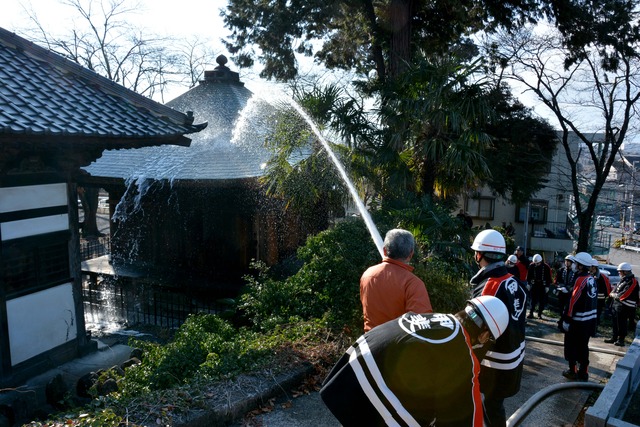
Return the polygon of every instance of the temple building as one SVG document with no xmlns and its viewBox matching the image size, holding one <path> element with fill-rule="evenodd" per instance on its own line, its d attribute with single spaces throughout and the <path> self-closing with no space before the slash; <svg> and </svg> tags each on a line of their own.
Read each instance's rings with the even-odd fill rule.
<svg viewBox="0 0 640 427">
<path fill-rule="evenodd" d="M 271 155 L 260 138 L 271 124 L 269 105 L 258 101 L 240 80 L 239 75 L 226 67 L 227 59 L 222 55 L 217 58 L 218 66 L 205 72 L 200 84 L 166 104 L 179 111 L 193 111 L 196 116 L 208 123 L 208 128 L 194 136 L 190 147 L 167 146 L 142 148 L 137 150 L 110 150 L 84 170 L 88 173 L 81 179 L 84 186 L 104 189 L 109 195 L 111 222 L 111 265 L 127 265 L 129 273 L 158 284 L 175 287 L 215 291 L 217 296 L 234 296 L 241 287 L 243 276 L 250 271 L 250 263 L 255 259 L 272 264 L 293 253 L 307 234 L 296 217 L 284 210 L 284 202 L 267 196 L 260 179 L 265 173 L 265 166 Z M 266 122 L 258 126 L 244 123 L 246 132 L 240 132 L 247 114 L 256 116 L 257 109 Z M 87 269 L 95 272 L 102 271 L 99 263 Z"/>
<path fill-rule="evenodd" d="M 0 387 L 13 387 L 30 377 L 91 351 L 96 345 L 86 334 L 83 312 L 77 193 L 77 179 L 82 169 L 101 156 L 104 150 L 121 150 L 168 144 L 186 147 L 191 143 L 187 136 L 204 129 L 207 124 L 195 125 L 193 116 L 152 101 L 18 36 L 0 27 Z"/>
</svg>

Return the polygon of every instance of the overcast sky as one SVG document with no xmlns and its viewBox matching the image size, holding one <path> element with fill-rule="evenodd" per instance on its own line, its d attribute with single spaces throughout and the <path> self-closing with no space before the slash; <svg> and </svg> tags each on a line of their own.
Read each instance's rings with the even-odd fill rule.
<svg viewBox="0 0 640 427">
<path fill-rule="evenodd" d="M 219 15 L 219 9 L 226 7 L 226 0 L 139 0 L 140 10 L 139 14 L 130 14 L 131 19 L 138 21 L 144 28 L 148 28 L 160 34 L 189 35 L 196 35 L 214 39 L 218 39 L 226 34 L 222 19 Z M 24 12 L 25 8 L 34 10 L 42 22 L 51 28 L 64 28 L 65 23 L 69 21 L 71 7 L 61 4 L 60 0 L 2 0 L 2 12 L 0 16 L 0 26 L 12 31 L 29 25 L 28 15 Z M 135 4 L 135 0 L 131 0 L 130 4 Z"/>
</svg>

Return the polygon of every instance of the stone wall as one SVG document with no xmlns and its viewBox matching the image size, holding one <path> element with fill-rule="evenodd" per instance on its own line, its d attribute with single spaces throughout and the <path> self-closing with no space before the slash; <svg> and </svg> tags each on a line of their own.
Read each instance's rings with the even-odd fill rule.
<svg viewBox="0 0 640 427">
<path fill-rule="evenodd" d="M 585 417 L 585 427 L 630 427 L 637 426 L 637 424 L 623 421 L 625 411 L 638 388 L 640 381 L 640 322 L 635 331 L 635 337 L 626 354 L 617 364 L 616 368 L 594 405 L 587 410 Z"/>
</svg>

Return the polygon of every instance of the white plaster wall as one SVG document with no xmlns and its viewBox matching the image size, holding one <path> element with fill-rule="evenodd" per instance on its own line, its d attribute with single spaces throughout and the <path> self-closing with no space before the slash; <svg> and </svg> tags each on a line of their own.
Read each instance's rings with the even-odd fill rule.
<svg viewBox="0 0 640 427">
<path fill-rule="evenodd" d="M 67 189 L 65 183 L 53 184 L 0 188 L 0 213 L 13 212 L 49 207 L 67 206 Z M 65 230 L 69 229 L 69 218 L 67 213 L 54 215 L 9 221 L 0 224 L 0 232 L 3 241 Z"/>
<path fill-rule="evenodd" d="M 76 320 L 76 315 L 73 298 L 72 284 L 68 283 L 42 291 L 7 301 L 7 314 L 12 366 L 54 348 L 76 338 L 77 333 Z"/>
<path fill-rule="evenodd" d="M 50 184 L 27 186 L 0 188 L 0 212 L 8 212 L 39 208 L 67 205 L 66 187 L 66 183 Z"/>
<path fill-rule="evenodd" d="M 13 221 L 0 224 L 0 229 L 2 236 L 2 240 L 8 240 L 60 231 L 68 230 L 69 226 L 69 221 L 68 214 L 55 215 L 28 219 Z"/>
</svg>

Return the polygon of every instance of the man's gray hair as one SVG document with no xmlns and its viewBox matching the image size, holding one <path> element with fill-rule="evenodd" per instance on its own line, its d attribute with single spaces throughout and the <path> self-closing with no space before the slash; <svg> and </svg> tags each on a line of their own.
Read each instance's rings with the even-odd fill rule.
<svg viewBox="0 0 640 427">
<path fill-rule="evenodd" d="M 411 254 L 415 247 L 415 239 L 411 232 L 403 229 L 392 229 L 386 233 L 384 241 L 384 247 L 387 253 L 387 257 L 394 259 L 401 260 L 407 259 Z"/>
</svg>

